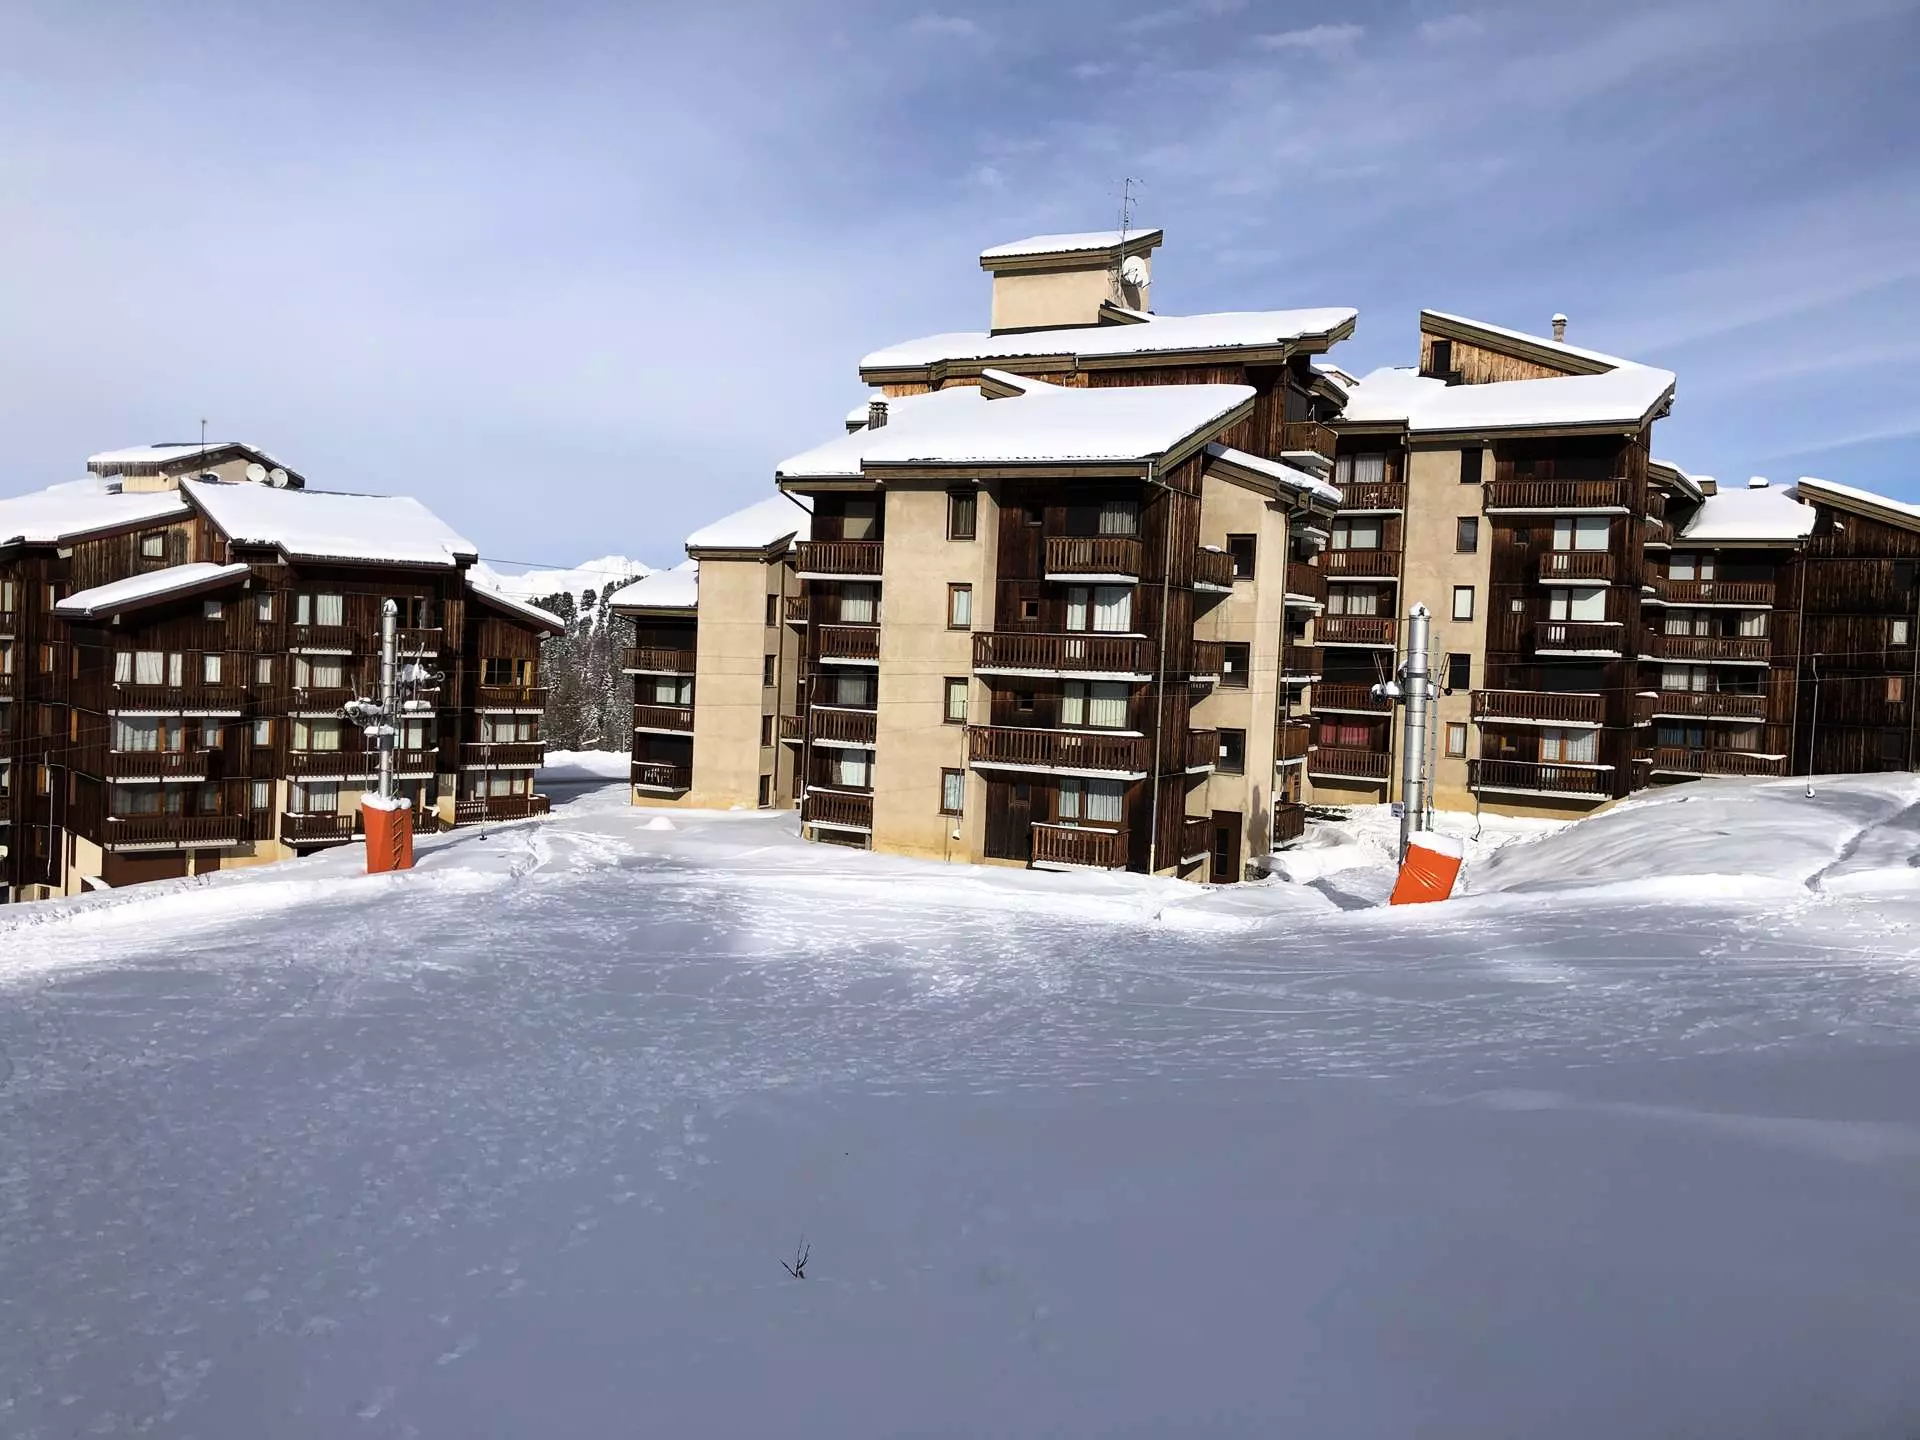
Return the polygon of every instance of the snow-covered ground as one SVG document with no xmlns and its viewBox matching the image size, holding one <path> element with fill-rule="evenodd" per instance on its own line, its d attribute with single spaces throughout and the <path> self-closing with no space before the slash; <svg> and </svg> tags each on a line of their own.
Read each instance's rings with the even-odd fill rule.
<svg viewBox="0 0 1920 1440">
<path fill-rule="evenodd" d="M 236 1437 L 733 1435 L 1884 1436 L 1920 1434 L 1920 1285 L 1920 884 L 1920 784 L 1910 777 L 1698 786 L 1469 856 L 1468 896 L 1437 907 L 1355 908 L 1385 884 L 1379 863 L 1215 891 L 1155 880 L 938 866 L 799 843 L 789 816 L 631 811 L 611 759 L 569 757 L 576 792 L 547 819 L 425 840 L 414 872 L 366 878 L 358 852 L 0 913 L 0 1434 Z M 805 1280 L 785 1273 L 805 1237 Z"/>
</svg>

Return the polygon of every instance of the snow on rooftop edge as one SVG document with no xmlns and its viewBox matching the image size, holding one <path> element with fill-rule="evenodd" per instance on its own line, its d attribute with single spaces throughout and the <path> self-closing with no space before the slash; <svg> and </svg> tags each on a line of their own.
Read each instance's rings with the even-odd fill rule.
<svg viewBox="0 0 1920 1440">
<path fill-rule="evenodd" d="M 1412 432 L 1496 429 L 1559 424 L 1639 423 L 1671 392 L 1677 378 L 1669 371 L 1629 364 L 1606 374 L 1541 378 L 1452 386 L 1404 367 L 1381 367 L 1354 384 L 1342 420 L 1363 423 L 1403 422 Z"/>
<path fill-rule="evenodd" d="M 55 613 L 63 616 L 89 618 L 110 614 L 122 608 L 224 580 L 237 580 L 249 574 L 250 567 L 244 562 L 222 565 L 206 562 L 191 562 L 124 578 L 70 594 L 54 604 Z"/>
<path fill-rule="evenodd" d="M 1807 476 L 1799 478 L 1798 485 L 1803 488 L 1810 485 L 1842 499 L 1848 499 L 1876 506 L 1920 521 L 1920 506 L 1892 499 L 1874 492 L 1816 477 Z"/>
<path fill-rule="evenodd" d="M 1763 486 L 1721 490 L 1704 498 L 1681 531 L 1681 538 L 1690 541 L 1796 541 L 1810 534 L 1816 521 L 1815 511 L 1784 487 Z"/>
<path fill-rule="evenodd" d="M 0 543 L 55 544 L 69 538 L 121 526 L 178 518 L 189 510 L 186 499 L 175 489 L 127 494 L 109 488 L 100 477 L 88 476 L 31 493 L 0 500 Z"/>
<path fill-rule="evenodd" d="M 980 260 L 1043 255 L 1107 251 L 1125 244 L 1129 246 L 1150 242 L 1159 244 L 1164 232 L 1154 226 L 1123 231 L 1116 229 L 1099 231 L 1036 235 L 990 247 L 980 252 Z"/>
<path fill-rule="evenodd" d="M 280 489 L 249 483 L 229 484 L 184 480 L 181 489 L 235 543 L 272 545 L 296 557 L 452 567 L 460 560 L 478 560 L 478 549 L 420 502 L 405 496 L 381 496 L 303 489 Z"/>
<path fill-rule="evenodd" d="M 1305 471 L 1215 442 L 1206 446 L 1209 455 L 1235 465 L 1266 475 L 1277 483 L 1292 489 L 1318 495 L 1338 505 L 1342 499 L 1341 491 L 1330 483 Z"/>
<path fill-rule="evenodd" d="M 1104 357 L 1177 351 L 1270 347 L 1330 333 L 1356 321 L 1358 311 L 1347 306 L 1287 310 L 1223 312 L 1186 316 L 1155 315 L 1138 323 L 1083 326 L 992 335 L 987 332 L 949 332 L 905 341 L 868 353 L 860 362 L 861 370 L 916 367 L 950 360 L 984 360 L 1066 354 L 1082 357 Z"/>
<path fill-rule="evenodd" d="M 1618 368 L 1636 368 L 1637 362 L 1518 329 L 1494 324 L 1461 315 L 1427 309 L 1421 313 L 1443 321 L 1474 329 L 1510 340 L 1516 340 L 1548 350 Z"/>
<path fill-rule="evenodd" d="M 787 537 L 805 542 L 810 536 L 812 501 L 805 497 L 791 497 L 778 493 L 699 528 L 685 539 L 686 549 L 726 549 L 759 550 L 769 548 Z"/>
<path fill-rule="evenodd" d="M 690 559 L 672 569 L 655 571 L 608 597 L 606 605 L 627 608 L 694 609 L 697 604 L 698 561 Z"/>
<path fill-rule="evenodd" d="M 565 622 L 560 616 L 500 591 L 485 583 L 469 573 L 466 578 L 467 587 L 472 592 L 483 596 L 487 599 L 536 623 L 560 631 L 565 630 Z"/>
</svg>

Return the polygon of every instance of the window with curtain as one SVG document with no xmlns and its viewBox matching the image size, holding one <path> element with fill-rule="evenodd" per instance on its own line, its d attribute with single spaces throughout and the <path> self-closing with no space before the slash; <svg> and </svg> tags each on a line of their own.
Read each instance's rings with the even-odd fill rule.
<svg viewBox="0 0 1920 1440">
<path fill-rule="evenodd" d="M 250 808 L 257 811 L 271 810 L 272 785 L 270 781 L 253 781 L 250 786 Z"/>
<path fill-rule="evenodd" d="M 1553 548 L 1558 551 L 1603 551 L 1608 548 L 1609 522 L 1606 516 L 1559 517 L 1554 521 Z"/>
<path fill-rule="evenodd" d="M 1542 763 L 1592 764 L 1597 761 L 1597 732 L 1590 730 L 1578 730 L 1547 727 L 1541 731 L 1540 751 Z"/>
<path fill-rule="evenodd" d="M 207 717 L 200 720 L 201 742 L 202 747 L 208 749 L 219 748 L 222 743 L 221 720 L 211 717 Z"/>
<path fill-rule="evenodd" d="M 842 538 L 849 540 L 869 540 L 877 537 L 878 515 L 877 502 L 871 499 L 848 499 L 844 503 Z"/>
<path fill-rule="evenodd" d="M 255 596 L 254 605 L 256 621 L 267 622 L 273 620 L 274 610 L 274 601 L 271 593 L 260 593 Z"/>
<path fill-rule="evenodd" d="M 1130 587 L 1116 586 L 1092 586 L 1092 630 L 1101 633 L 1125 633 L 1130 631 L 1132 622 L 1131 602 L 1132 592 Z"/>
<path fill-rule="evenodd" d="M 1383 482 L 1385 478 L 1387 457 L 1385 453 L 1347 454 L 1337 458 L 1335 466 L 1336 484 L 1362 484 Z"/>
<path fill-rule="evenodd" d="M 1739 613 L 1736 628 L 1737 636 L 1752 638 L 1765 637 L 1768 633 L 1768 611 L 1753 611 Z"/>
<path fill-rule="evenodd" d="M 207 652 L 202 655 L 202 679 L 205 684 L 216 685 L 221 682 L 223 656 L 216 652 Z"/>
<path fill-rule="evenodd" d="M 842 672 L 829 677 L 833 703 L 844 706 L 865 707 L 872 705 L 872 680 L 865 674 Z"/>
<path fill-rule="evenodd" d="M 693 682 L 690 677 L 653 677 L 653 703 L 663 705 L 686 705 L 692 703 L 692 690 Z"/>
<path fill-rule="evenodd" d="M 127 816 L 155 815 L 161 813 L 163 787 L 158 785 L 115 785 L 111 787 L 110 802 L 111 812 L 116 815 Z"/>
<path fill-rule="evenodd" d="M 976 539 L 977 523 L 977 493 L 972 491 L 952 491 L 948 497 L 948 539 L 956 541 Z"/>
<path fill-rule="evenodd" d="M 337 594 L 318 594 L 313 597 L 313 624 L 324 626 L 339 626 L 344 624 L 344 596 Z"/>
<path fill-rule="evenodd" d="M 870 750 L 834 750 L 829 754 L 828 765 L 831 784 L 856 788 L 865 788 L 871 784 L 872 764 Z"/>
<path fill-rule="evenodd" d="M 1381 521 L 1376 517 L 1339 517 L 1334 520 L 1332 530 L 1332 548 L 1339 550 L 1377 550 L 1381 548 L 1383 531 Z"/>
<path fill-rule="evenodd" d="M 177 687 L 184 685 L 185 665 L 185 655 L 180 652 L 169 652 L 167 656 L 167 685 Z"/>
<path fill-rule="evenodd" d="M 958 815 L 963 812 L 964 790 L 964 771 L 952 769 L 943 769 L 941 773 L 941 814 Z"/>
<path fill-rule="evenodd" d="M 161 652 L 147 651 L 135 652 L 133 659 L 133 682 L 142 685 L 159 685 L 164 683 L 165 671 L 165 657 Z"/>
<path fill-rule="evenodd" d="M 291 782 L 288 793 L 288 808 L 291 813 L 318 815 L 336 814 L 338 810 L 338 784 L 333 782 L 309 782 Z"/>
<path fill-rule="evenodd" d="M 948 588 L 949 601 L 948 606 L 948 627 L 954 629 L 966 629 L 972 626 L 971 606 L 972 590 L 970 585 L 962 584 L 950 584 Z"/>
<path fill-rule="evenodd" d="M 1130 536 L 1138 534 L 1138 502 L 1131 500 L 1110 500 L 1100 503 L 1098 519 L 1098 534 L 1105 536 Z"/>
<path fill-rule="evenodd" d="M 872 584 L 849 583 L 841 585 L 839 616 L 840 622 L 852 624 L 870 624 L 875 622 L 875 588 Z"/>
<path fill-rule="evenodd" d="M 968 712 L 969 687 L 967 679 L 950 677 L 945 680 L 945 723 L 966 724 Z"/>
<path fill-rule="evenodd" d="M 1549 606 L 1549 620 L 1595 623 L 1605 620 L 1606 587 L 1573 587 L 1563 589 L 1557 588 L 1550 591 Z"/>
<path fill-rule="evenodd" d="M 310 686 L 314 688 L 342 688 L 346 682 L 343 662 L 337 658 L 315 658 L 307 664 Z"/>
<path fill-rule="evenodd" d="M 127 752 L 151 752 L 159 749 L 159 722 L 156 718 L 115 716 L 113 720 L 113 750 Z"/>
</svg>

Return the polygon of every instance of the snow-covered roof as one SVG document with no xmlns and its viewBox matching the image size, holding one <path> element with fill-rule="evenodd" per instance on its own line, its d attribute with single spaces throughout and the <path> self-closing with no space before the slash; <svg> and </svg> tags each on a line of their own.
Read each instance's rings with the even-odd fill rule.
<svg viewBox="0 0 1920 1440">
<path fill-rule="evenodd" d="M 1410 432 L 1482 431 L 1563 426 L 1638 425 L 1671 395 L 1676 379 L 1670 371 L 1626 364 L 1619 369 L 1601 374 L 1448 386 L 1443 380 L 1424 378 L 1410 368 L 1382 368 L 1369 373 L 1353 387 L 1341 419 L 1356 423 L 1402 422 Z"/>
<path fill-rule="evenodd" d="M 466 583 L 469 592 L 531 623 L 557 633 L 565 631 L 565 623 L 562 617 L 482 583 L 469 572 Z"/>
<path fill-rule="evenodd" d="M 1239 385 L 1186 385 L 1092 388 L 1061 386 L 990 370 L 983 375 L 1007 396 L 989 399 L 978 386 L 962 385 L 890 402 L 888 424 L 847 434 L 781 462 L 776 473 L 782 479 L 859 477 L 868 465 L 982 465 L 1144 461 L 1166 453 L 1197 433 L 1211 433 L 1255 396 L 1252 387 Z"/>
<path fill-rule="evenodd" d="M 695 609 L 697 602 L 698 561 L 690 559 L 669 570 L 657 570 L 610 596 L 606 602 L 609 606 L 640 609 Z"/>
<path fill-rule="evenodd" d="M 1897 521 L 1920 524 L 1920 506 L 1894 500 L 1873 492 L 1815 477 L 1800 477 L 1796 487 L 1804 500 L 1828 500 L 1878 511 Z"/>
<path fill-rule="evenodd" d="M 1358 312 L 1350 308 L 1326 308 L 1222 313 L 1185 316 L 1154 315 L 1137 323 L 1110 324 L 997 334 L 985 332 L 953 332 L 906 341 L 870 353 L 859 362 L 862 372 L 920 368 L 944 362 L 993 361 L 1039 356 L 1068 356 L 1085 359 L 1168 353 L 1271 349 L 1311 340 L 1329 344 L 1352 327 Z"/>
<path fill-rule="evenodd" d="M 1342 502 L 1341 492 L 1335 486 L 1310 473 L 1285 464 L 1217 443 L 1207 445 L 1208 456 L 1245 470 L 1260 474 L 1282 489 L 1316 496 L 1337 506 Z"/>
<path fill-rule="evenodd" d="M 181 518 L 189 511 L 185 499 L 174 489 L 126 495 L 100 478 L 92 476 L 0 501 L 0 543 L 54 544 L 128 525 L 163 522 Z"/>
<path fill-rule="evenodd" d="M 219 565 L 200 561 L 147 572 L 70 594 L 54 604 L 55 613 L 69 618 L 98 618 L 177 596 L 217 587 L 244 578 L 251 568 L 245 563 Z"/>
<path fill-rule="evenodd" d="M 1809 505 L 1801 503 L 1789 488 L 1764 485 L 1722 489 L 1704 498 L 1679 535 L 1683 541 L 1705 543 L 1763 542 L 1792 543 L 1812 533 L 1816 513 Z"/>
<path fill-rule="evenodd" d="M 233 543 L 273 545 L 289 558 L 448 567 L 478 558 L 478 549 L 415 499 L 307 490 L 278 489 L 251 483 L 224 484 L 187 480 L 181 488 Z"/>
<path fill-rule="evenodd" d="M 790 497 L 778 493 L 700 528 L 686 538 L 685 545 L 689 552 L 700 550 L 767 550 L 787 540 L 806 540 L 810 537 L 811 501 L 803 497 Z"/>
<path fill-rule="evenodd" d="M 984 266 L 995 260 L 1063 254 L 1114 251 L 1124 245 L 1130 251 L 1144 245 L 1157 246 L 1163 241 L 1163 231 L 1157 228 L 1124 230 L 1114 230 L 1038 235 L 990 247 L 981 252 L 980 259 Z"/>
<path fill-rule="evenodd" d="M 1431 310 L 1423 310 L 1421 316 L 1423 324 L 1430 319 L 1439 321 L 1449 326 L 1476 332 L 1495 341 L 1507 341 L 1517 346 L 1556 353 L 1573 360 L 1593 363 L 1613 369 L 1632 367 L 1636 362 L 1516 329 L 1492 324 L 1468 317 Z"/>
<path fill-rule="evenodd" d="M 150 445 L 129 447 L 100 452 L 88 457 L 87 468 L 91 473 L 103 475 L 161 473 L 172 463 L 204 456 L 210 461 L 236 451 L 249 456 L 267 467 L 281 469 L 298 478 L 298 473 L 261 448 L 238 440 L 199 442 L 161 442 Z"/>
<path fill-rule="evenodd" d="M 1669 478 L 1691 498 L 1698 500 L 1711 493 L 1714 487 L 1713 477 L 1692 475 L 1677 464 L 1656 457 L 1649 460 L 1650 472 L 1656 472 Z"/>
</svg>

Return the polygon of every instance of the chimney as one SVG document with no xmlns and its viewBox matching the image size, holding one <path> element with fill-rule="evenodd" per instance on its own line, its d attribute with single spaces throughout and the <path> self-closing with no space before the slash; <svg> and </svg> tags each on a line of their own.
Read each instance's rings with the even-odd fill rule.
<svg viewBox="0 0 1920 1440">
<path fill-rule="evenodd" d="M 1565 314 L 1557 313 L 1552 316 L 1553 339 L 1557 342 L 1564 342 L 1568 318 Z"/>
<path fill-rule="evenodd" d="M 885 398 L 875 397 L 870 400 L 868 408 L 868 430 L 876 430 L 885 426 L 888 419 L 888 405 Z"/>
<path fill-rule="evenodd" d="M 1751 476 L 1747 482 L 1748 488 L 1753 489 L 1768 488 L 1770 483 L 1767 477 L 1759 476 Z"/>
</svg>

